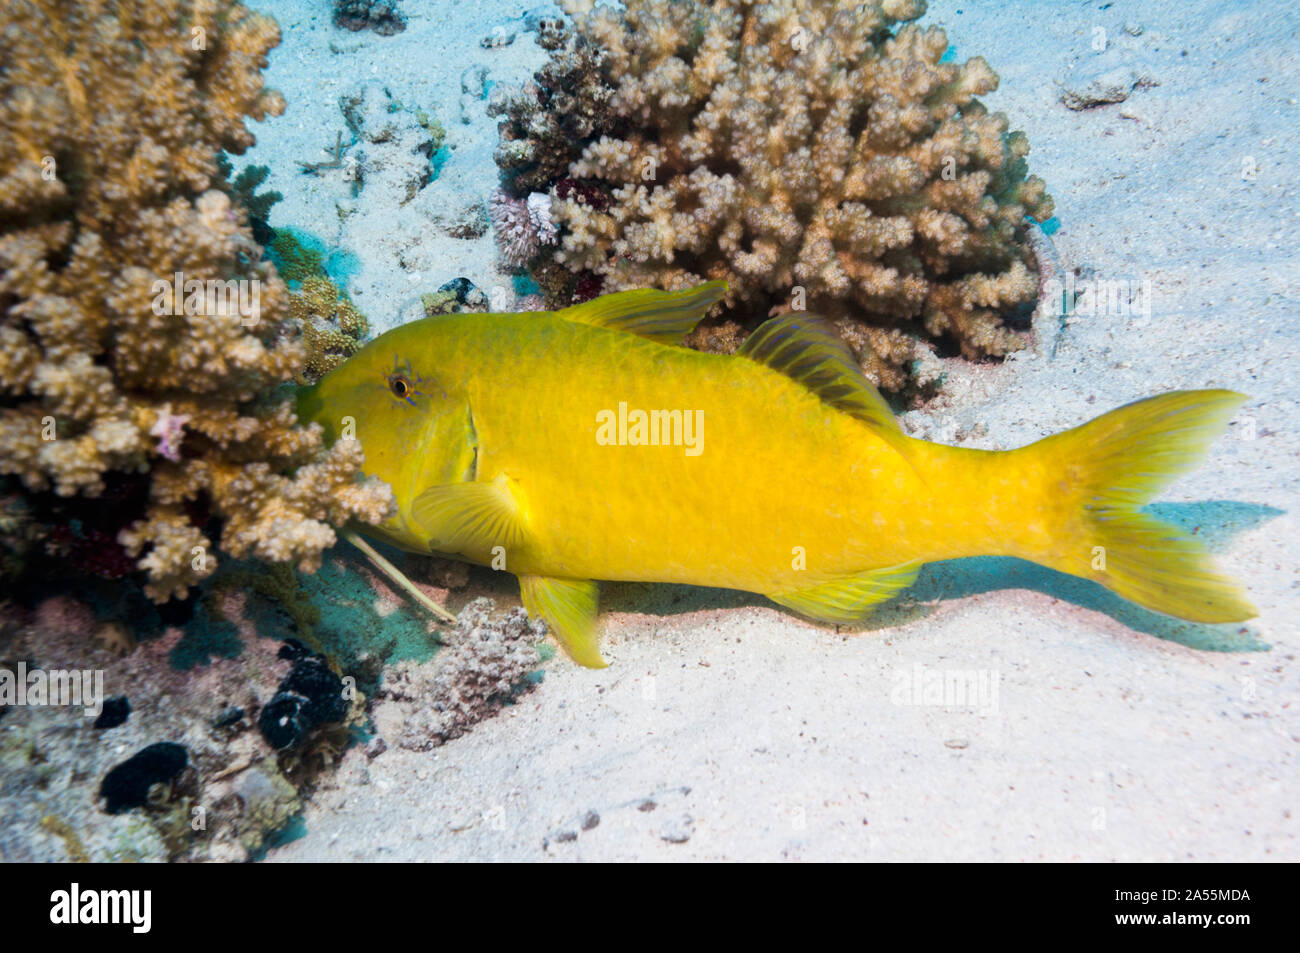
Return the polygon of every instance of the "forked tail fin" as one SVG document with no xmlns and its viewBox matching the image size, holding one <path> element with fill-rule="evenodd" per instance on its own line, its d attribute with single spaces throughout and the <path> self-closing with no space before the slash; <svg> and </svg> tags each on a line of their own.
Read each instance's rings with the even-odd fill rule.
<svg viewBox="0 0 1300 953">
<path fill-rule="evenodd" d="M 1098 581 L 1116 593 L 1147 608 L 1192 621 L 1214 623 L 1243 621 L 1258 614 L 1237 583 L 1217 572 L 1204 546 L 1177 528 L 1139 511 L 1157 492 L 1200 461 L 1212 441 L 1222 433 L 1246 396 L 1223 389 L 1174 392 L 1128 404 L 1081 426 L 1026 447 L 1042 454 L 1046 472 L 1060 475 L 1059 488 L 1068 528 L 1051 557 L 1042 561 L 1062 571 Z"/>
</svg>

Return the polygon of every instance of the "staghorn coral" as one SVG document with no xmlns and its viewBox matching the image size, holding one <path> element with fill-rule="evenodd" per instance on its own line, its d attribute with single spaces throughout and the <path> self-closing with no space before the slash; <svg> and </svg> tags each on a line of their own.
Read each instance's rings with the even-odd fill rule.
<svg viewBox="0 0 1300 953">
<path fill-rule="evenodd" d="M 244 122 L 282 112 L 280 95 L 262 88 L 261 68 L 278 38 L 277 25 L 228 0 L 15 0 L 0 12 L 0 132 L 9 146 L 0 153 L 0 474 L 15 476 L 32 496 L 51 490 L 60 497 L 97 497 L 111 475 L 145 474 L 149 485 L 140 510 L 117 512 L 117 541 L 147 574 L 147 592 L 158 601 L 182 594 L 217 566 L 206 515 L 220 517 L 220 548 L 230 554 L 315 567 L 339 524 L 383 519 L 393 508 L 390 489 L 357 482 L 361 447 L 346 440 L 326 451 L 318 428 L 300 428 L 277 386 L 299 374 L 305 354 L 288 333 L 286 288 L 250 236 L 245 212 L 232 203 L 217 154 L 244 152 L 254 141 Z"/>
<path fill-rule="evenodd" d="M 574 28 L 530 86 L 495 108 L 506 116 L 498 159 L 508 189 L 548 191 L 562 242 L 552 261 L 534 264 L 534 276 L 555 307 L 568 303 L 580 280 L 599 279 L 605 292 L 640 287 L 676 289 L 719 277 L 731 284 L 726 307 L 746 320 L 805 306 L 838 319 L 869 374 L 888 389 L 902 390 L 927 338 L 941 341 L 970 358 L 1002 355 L 1023 345 L 1020 336 L 1003 322 L 1007 315 L 1034 300 L 1037 282 L 1021 225 L 1025 214 L 1045 220 L 1053 208 L 1040 180 L 1026 174 L 1027 139 L 976 98 L 996 88 L 997 76 L 979 56 L 962 64 L 942 62 L 949 45 L 943 29 L 912 24 L 926 11 L 922 0 L 715 0 L 628 0 L 623 11 L 593 5 L 592 0 L 564 0 Z"/>
</svg>

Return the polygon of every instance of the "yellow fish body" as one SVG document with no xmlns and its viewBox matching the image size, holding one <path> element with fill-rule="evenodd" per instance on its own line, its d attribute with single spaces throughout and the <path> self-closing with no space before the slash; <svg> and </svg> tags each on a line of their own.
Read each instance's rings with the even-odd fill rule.
<svg viewBox="0 0 1300 953">
<path fill-rule="evenodd" d="M 517 574 L 527 611 L 544 619 L 575 661 L 599 667 L 595 579 L 673 582 L 753 591 L 814 619 L 851 625 L 908 584 L 924 562 L 976 555 L 1011 555 L 1097 581 L 1138 604 L 1188 620 L 1235 622 L 1256 614 L 1234 583 L 1216 573 L 1201 545 L 1138 509 L 1175 476 L 1194 465 L 1245 398 L 1225 390 L 1175 392 L 1130 404 L 1084 425 L 1018 450 L 999 452 L 951 448 L 906 437 L 831 326 L 798 312 L 767 321 L 733 357 L 695 352 L 678 344 L 726 290 L 721 281 L 680 292 L 624 291 L 555 313 L 454 314 L 415 321 L 380 336 L 299 398 L 299 417 L 322 424 L 329 440 L 355 435 L 366 454 L 365 472 L 393 485 L 400 512 L 382 526 L 357 528 L 409 551 L 452 555 Z"/>
</svg>

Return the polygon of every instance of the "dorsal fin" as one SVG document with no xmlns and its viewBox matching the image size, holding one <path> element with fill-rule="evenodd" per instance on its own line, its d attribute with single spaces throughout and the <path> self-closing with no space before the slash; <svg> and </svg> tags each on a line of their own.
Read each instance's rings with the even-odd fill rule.
<svg viewBox="0 0 1300 953">
<path fill-rule="evenodd" d="M 704 317 L 712 306 L 723 298 L 727 290 L 727 282 L 714 280 L 683 291 L 671 292 L 647 289 L 616 292 L 555 312 L 558 316 L 570 321 L 625 331 L 666 344 L 679 344 Z"/>
<path fill-rule="evenodd" d="M 736 354 L 775 369 L 802 384 L 828 404 L 876 427 L 884 433 L 902 433 L 892 412 L 877 390 L 866 377 L 833 326 L 820 317 L 804 313 L 788 313 L 765 322 L 744 343 Z"/>
</svg>

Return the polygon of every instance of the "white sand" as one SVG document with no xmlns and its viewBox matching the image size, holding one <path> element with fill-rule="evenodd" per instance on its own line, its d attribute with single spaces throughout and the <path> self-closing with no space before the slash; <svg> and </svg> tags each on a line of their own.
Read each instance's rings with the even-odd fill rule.
<svg viewBox="0 0 1300 953">
<path fill-rule="evenodd" d="M 319 792 L 305 814 L 308 835 L 272 853 L 271 860 L 438 859 L 1299 859 L 1295 813 L 1300 700 L 1295 619 L 1300 612 L 1297 438 L 1300 342 L 1294 163 L 1300 66 L 1294 44 L 1300 9 L 1277 3 L 1149 2 L 964 4 L 943 0 L 922 21 L 944 24 L 960 59 L 982 54 L 1002 76 L 1002 89 L 985 99 L 1030 135 L 1032 170 L 1047 179 L 1063 226 L 1054 238 L 1065 263 L 1108 279 L 1151 279 L 1152 314 L 1080 316 L 1063 335 L 1054 361 L 1026 353 L 1000 366 L 951 363 L 943 397 L 904 418 L 913 433 L 978 447 L 1016 447 L 1139 397 L 1175 388 L 1232 387 L 1253 398 L 1204 466 L 1165 494 L 1172 506 L 1164 512 L 1209 538 L 1225 570 L 1244 581 L 1263 615 L 1245 626 L 1203 627 L 1155 617 L 1085 584 L 1019 562 L 976 560 L 928 566 L 909 601 L 883 609 L 876 631 L 845 635 L 789 617 L 755 596 L 671 587 L 605 586 L 606 670 L 594 673 L 554 659 L 542 685 L 511 710 L 429 755 L 393 749 L 371 761 L 351 751 L 332 789 Z M 397 37 L 342 33 L 329 24 L 323 0 L 257 0 L 289 30 L 269 74 L 291 103 L 286 116 L 261 126 L 251 161 L 271 163 L 284 198 L 272 218 L 344 243 L 362 264 L 351 286 L 380 328 L 396 323 L 419 294 L 463 273 L 485 289 L 506 279 L 494 268 L 490 235 L 468 243 L 420 227 L 421 210 L 384 208 L 363 191 L 356 212 L 340 230 L 337 183 L 298 174 L 292 162 L 317 160 L 342 124 L 337 96 L 371 76 L 441 115 L 456 148 L 433 192 L 450 203 L 487 195 L 495 183 L 493 122 L 478 107 L 469 126 L 457 121 L 461 69 L 481 61 L 496 81 L 519 81 L 545 59 L 528 33 L 504 49 L 482 50 L 477 39 L 523 7 L 491 0 L 469 5 L 401 0 L 411 26 Z M 1054 78 L 1089 70 L 1094 27 L 1160 84 L 1102 109 L 1073 113 L 1060 104 Z M 935 676 L 984 688 L 983 697 L 928 697 L 911 689 Z M 403 270 L 396 257 L 402 247 L 424 263 Z M 1258 170 L 1253 182 L 1241 177 L 1248 156 Z"/>
</svg>

